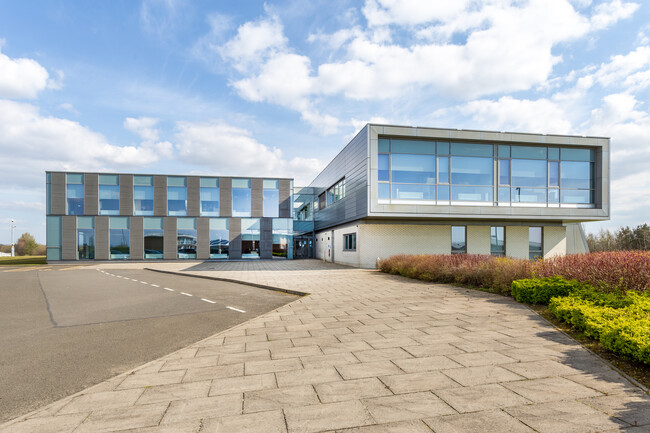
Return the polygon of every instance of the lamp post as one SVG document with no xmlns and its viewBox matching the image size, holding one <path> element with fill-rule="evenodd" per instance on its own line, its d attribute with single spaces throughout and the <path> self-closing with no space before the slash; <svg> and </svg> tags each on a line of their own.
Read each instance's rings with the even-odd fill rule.
<svg viewBox="0 0 650 433">
<path fill-rule="evenodd" d="M 12 217 L 10 226 L 11 228 L 11 256 L 13 257 L 15 256 L 14 241 L 14 228 L 16 228 L 16 226 L 14 224 L 15 221 Z"/>
</svg>

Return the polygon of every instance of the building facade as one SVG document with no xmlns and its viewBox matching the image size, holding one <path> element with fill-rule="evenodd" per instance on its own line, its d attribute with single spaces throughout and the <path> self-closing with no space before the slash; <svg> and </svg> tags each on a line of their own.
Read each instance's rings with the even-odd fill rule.
<svg viewBox="0 0 650 433">
<path fill-rule="evenodd" d="M 68 260 L 95 260 L 228 259 L 284 257 L 293 259 L 292 224 L 292 179 L 276 179 L 87 173 L 46 172 L 46 192 L 47 200 L 47 261 Z"/>
<path fill-rule="evenodd" d="M 279 179 L 47 172 L 47 260 L 103 260 L 312 258 L 355 266 L 374 268 L 377 260 L 396 254 L 435 254 L 464 253 L 502 255 L 520 258 L 536 258 L 588 251 L 580 223 L 609 219 L 609 138 L 441 129 L 367 124 L 307 187 L 294 188 L 292 178 Z"/>
<path fill-rule="evenodd" d="M 354 266 L 373 268 L 378 260 L 397 254 L 446 254 L 463 253 L 505 255 L 518 258 L 534 258 L 585 252 L 587 248 L 580 222 L 609 220 L 609 138 L 528 134 L 377 125 L 368 124 L 357 135 L 316 178 L 310 186 L 317 197 L 314 204 L 315 256 L 321 259 Z"/>
</svg>

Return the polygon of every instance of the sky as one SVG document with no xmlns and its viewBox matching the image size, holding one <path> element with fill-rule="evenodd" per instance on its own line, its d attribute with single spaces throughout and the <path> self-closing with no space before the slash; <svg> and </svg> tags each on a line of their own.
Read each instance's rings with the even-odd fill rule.
<svg viewBox="0 0 650 433">
<path fill-rule="evenodd" d="M 611 221 L 584 225 L 588 232 L 648 222 L 650 211 L 650 2 L 618 0 L 349 0 L 192 1 L 188 0 L 28 1 L 0 0 L 0 243 L 10 243 L 10 218 L 15 218 L 16 233 L 31 232 L 38 242 L 45 243 L 45 170 L 63 170 L 244 176 L 293 176 L 297 185 L 306 185 L 367 122 L 452 128 L 611 137 Z"/>
</svg>

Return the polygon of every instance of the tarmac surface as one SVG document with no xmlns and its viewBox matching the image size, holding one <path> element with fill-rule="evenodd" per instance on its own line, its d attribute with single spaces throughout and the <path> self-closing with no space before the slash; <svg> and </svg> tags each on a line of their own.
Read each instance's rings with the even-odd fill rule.
<svg viewBox="0 0 650 433">
<path fill-rule="evenodd" d="M 0 268 L 0 396 L 0 423 L 57 400 L 240 323 L 295 300 L 297 296 L 238 284 L 164 274 L 140 269 L 130 270 L 93 269 L 81 266 L 33 267 Z"/>
<path fill-rule="evenodd" d="M 218 263 L 165 263 L 146 265 L 187 274 L 223 278 L 311 293 L 290 303 L 20 417 L 0 427 L 0 433 L 39 432 L 205 433 L 210 432 L 245 433 L 483 433 L 650 432 L 650 398 L 644 390 L 524 305 L 498 295 L 441 284 L 432 284 L 367 270 L 334 265 L 312 260 Z M 143 265 L 125 262 L 114 275 Z M 115 264 L 98 265 L 101 269 L 115 268 Z"/>
</svg>

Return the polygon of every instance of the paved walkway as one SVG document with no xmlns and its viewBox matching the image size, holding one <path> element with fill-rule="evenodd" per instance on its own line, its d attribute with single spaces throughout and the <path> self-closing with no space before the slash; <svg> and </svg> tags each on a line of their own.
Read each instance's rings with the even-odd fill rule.
<svg viewBox="0 0 650 433">
<path fill-rule="evenodd" d="M 597 358 L 551 326 L 526 307 L 499 296 L 443 285 L 428 284 L 371 271 L 330 265 L 311 260 L 151 265 L 158 268 L 232 279 L 309 292 L 309 296 L 129 372 L 0 427 L 0 432 L 249 432 L 262 433 L 335 432 L 358 433 L 439 432 L 650 432 L 650 398 Z M 102 267 L 134 266 L 110 264 Z"/>
</svg>

